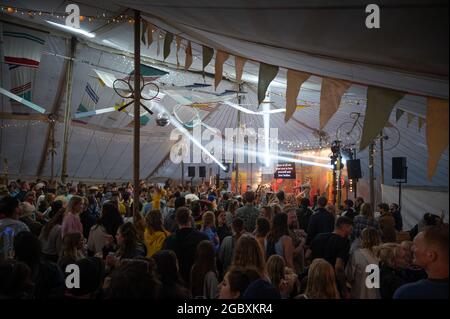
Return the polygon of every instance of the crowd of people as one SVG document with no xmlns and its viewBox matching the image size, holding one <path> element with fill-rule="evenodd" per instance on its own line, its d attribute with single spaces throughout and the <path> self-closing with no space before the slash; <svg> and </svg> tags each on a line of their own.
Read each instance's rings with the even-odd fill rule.
<svg viewBox="0 0 450 319">
<path fill-rule="evenodd" d="M 178 185 L 169 179 L 164 185 L 141 183 L 138 203 L 133 202 L 134 192 L 132 184 L 76 185 L 59 185 L 40 180 L 31 183 L 19 180 L 0 187 L 0 298 L 42 299 L 55 298 L 84 299 L 136 298 L 171 299 L 201 298 L 210 299 L 393 299 L 448 298 L 448 226 L 440 216 L 426 213 L 413 229 L 404 232 L 401 214 L 397 205 L 382 203 L 375 208 L 361 198 L 345 201 L 343 207 L 333 207 L 325 197 L 305 198 L 278 192 L 248 190 L 241 195 L 206 185 Z M 79 271 L 79 285 L 66 284 L 75 266 Z"/>
</svg>

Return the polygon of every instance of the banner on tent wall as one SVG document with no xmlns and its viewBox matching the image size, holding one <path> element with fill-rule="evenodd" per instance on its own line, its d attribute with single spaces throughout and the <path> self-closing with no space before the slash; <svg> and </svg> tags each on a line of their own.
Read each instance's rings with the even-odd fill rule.
<svg viewBox="0 0 450 319">
<path fill-rule="evenodd" d="M 401 212 L 403 220 L 403 230 L 407 231 L 414 227 L 422 218 L 425 213 L 430 213 L 440 215 L 444 210 L 445 220 L 448 223 L 449 209 L 449 195 L 448 190 L 435 189 L 429 188 L 422 188 L 418 187 L 416 188 L 402 187 L 402 208 Z M 398 203 L 398 186 L 381 185 L 382 195 L 382 201 L 388 203 Z"/>
<path fill-rule="evenodd" d="M 36 72 L 35 68 L 28 67 L 21 65 L 9 65 L 9 69 L 11 78 L 11 92 L 31 102 L 32 92 L 32 82 L 34 79 Z M 16 106 L 21 105 L 21 103 L 11 99 L 11 106 Z"/>
<path fill-rule="evenodd" d="M 369 86 L 367 93 L 367 105 L 360 145 L 360 150 L 365 149 L 388 123 L 389 117 L 396 103 L 404 97 L 404 93 L 398 91 L 377 87 Z"/>
<path fill-rule="evenodd" d="M 427 105 L 426 128 L 426 135 L 428 150 L 428 179 L 431 180 L 437 168 L 441 155 L 449 145 L 449 104 L 448 100 L 445 100 L 433 98 L 428 98 Z"/>
<path fill-rule="evenodd" d="M 4 62 L 8 64 L 20 65 L 37 68 L 40 62 L 43 48 L 44 48 L 46 40 L 47 32 L 40 31 L 20 26 L 4 23 L 2 27 L 3 29 L 3 34 Z"/>
</svg>

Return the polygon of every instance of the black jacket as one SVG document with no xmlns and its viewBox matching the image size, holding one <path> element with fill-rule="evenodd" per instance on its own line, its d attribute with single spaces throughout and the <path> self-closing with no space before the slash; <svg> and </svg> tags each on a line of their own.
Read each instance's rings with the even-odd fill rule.
<svg viewBox="0 0 450 319">
<path fill-rule="evenodd" d="M 197 244 L 203 240 L 209 240 L 206 234 L 204 234 L 195 229 L 189 228 L 183 228 L 179 229 L 174 233 L 165 239 L 162 249 L 165 249 L 174 251 L 177 257 L 179 265 L 180 273 L 183 279 L 186 283 L 190 283 L 190 272 L 195 260 L 196 254 Z"/>
<path fill-rule="evenodd" d="M 335 219 L 334 215 L 323 208 L 318 208 L 314 214 L 310 218 L 307 233 L 306 245 L 310 245 L 315 236 L 320 233 L 329 233 L 333 232 L 334 228 Z"/>
</svg>

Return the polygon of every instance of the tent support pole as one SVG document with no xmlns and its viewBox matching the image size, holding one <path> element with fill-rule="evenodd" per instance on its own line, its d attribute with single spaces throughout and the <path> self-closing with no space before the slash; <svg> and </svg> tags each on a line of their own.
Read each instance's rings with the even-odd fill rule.
<svg viewBox="0 0 450 319">
<path fill-rule="evenodd" d="M 239 164 L 236 157 L 235 170 L 235 192 L 238 193 L 239 193 Z M 238 110 L 237 115 L 237 119 L 238 135 L 240 134 L 241 122 L 241 111 Z M 240 105 L 242 102 L 242 98 L 240 94 L 238 93 L 238 104 Z M 242 91 L 242 84 L 238 84 L 238 92 L 240 92 Z M 236 137 L 236 141 L 238 141 L 238 137 Z"/>
<path fill-rule="evenodd" d="M 69 134 L 71 121 L 70 116 L 71 116 L 72 88 L 73 66 L 73 60 L 69 60 L 68 63 L 67 76 L 66 99 L 66 105 L 64 119 L 64 135 L 63 146 L 62 161 L 61 181 L 64 185 L 67 180 L 67 154 L 68 150 Z M 76 42 L 76 38 L 72 36 L 71 41 L 71 54 L 74 54 L 75 50 Z"/>
<path fill-rule="evenodd" d="M 375 201 L 374 190 L 374 144 L 372 141 L 369 146 L 369 182 L 370 202 L 372 206 L 373 210 L 374 208 Z"/>
<path fill-rule="evenodd" d="M 140 21 L 141 23 L 140 11 L 136 10 L 134 12 L 134 136 L 133 159 L 133 163 L 134 195 L 133 216 L 137 216 L 139 213 L 140 182 L 140 129 L 140 61 Z"/>
<path fill-rule="evenodd" d="M 384 142 L 383 129 L 380 134 L 380 160 L 381 178 L 381 183 L 383 186 L 384 182 L 384 176 L 385 178 L 384 169 Z"/>
</svg>

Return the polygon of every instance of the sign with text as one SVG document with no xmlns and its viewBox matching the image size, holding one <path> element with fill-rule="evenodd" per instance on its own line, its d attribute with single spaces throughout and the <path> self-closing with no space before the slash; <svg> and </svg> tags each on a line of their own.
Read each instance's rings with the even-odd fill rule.
<svg viewBox="0 0 450 319">
<path fill-rule="evenodd" d="M 296 179 L 295 163 L 287 162 L 289 163 L 278 163 L 276 167 L 276 170 L 274 176 L 275 179 Z"/>
</svg>

